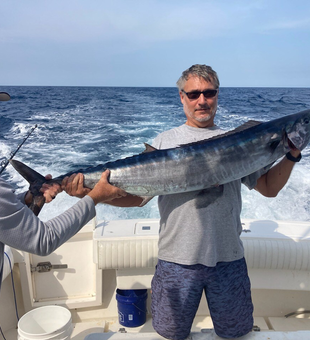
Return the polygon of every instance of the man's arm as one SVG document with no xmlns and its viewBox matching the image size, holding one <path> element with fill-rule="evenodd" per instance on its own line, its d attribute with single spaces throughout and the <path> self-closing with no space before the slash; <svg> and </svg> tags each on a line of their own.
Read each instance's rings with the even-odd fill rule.
<svg viewBox="0 0 310 340">
<path fill-rule="evenodd" d="M 284 187 L 288 180 L 295 163 L 289 159 L 285 156 L 282 160 L 273 167 L 265 174 L 260 177 L 257 182 L 255 189 L 259 192 L 264 196 L 269 197 L 276 197 L 280 190 Z M 300 150 L 291 150 L 290 152 L 293 157 L 297 158 L 300 154 Z"/>
<path fill-rule="evenodd" d="M 74 174 L 69 177 L 65 178 L 62 183 L 62 189 L 66 191 L 70 196 L 78 197 L 81 198 L 85 196 L 91 189 L 84 187 L 84 182 L 82 174 Z M 128 194 L 126 196 L 113 199 L 114 200 L 105 201 L 104 203 L 114 206 L 121 207 L 137 207 L 142 206 L 141 204 L 145 205 L 148 201 L 141 197 Z M 108 183 L 106 183 L 107 186 L 112 186 Z M 102 187 L 103 192 L 106 189 Z"/>
<path fill-rule="evenodd" d="M 104 203 L 106 204 L 119 207 L 137 207 L 142 206 L 142 202 L 145 200 L 143 198 L 139 196 L 135 196 L 130 194 L 127 194 L 127 196 L 109 201 Z"/>
</svg>

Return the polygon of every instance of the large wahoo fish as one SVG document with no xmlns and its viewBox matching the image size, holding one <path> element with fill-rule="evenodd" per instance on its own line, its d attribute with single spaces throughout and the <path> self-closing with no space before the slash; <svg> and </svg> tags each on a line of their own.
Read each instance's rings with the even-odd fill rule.
<svg viewBox="0 0 310 340">
<path fill-rule="evenodd" d="M 110 169 L 110 183 L 134 195 L 149 196 L 164 195 L 205 189 L 227 183 L 234 180 L 239 179 L 273 163 L 286 154 L 290 149 L 295 148 L 302 150 L 306 147 L 310 139 L 310 109 L 264 123 L 254 121 L 250 121 L 231 131 L 210 139 L 185 145 L 171 149 L 157 150 L 147 145 L 146 151 L 141 154 L 81 170 L 74 171 L 84 173 L 84 185 L 92 189 L 105 169 Z M 30 183 L 30 189 L 34 196 L 35 201 L 31 209 L 37 213 L 39 212 L 44 203 L 44 198 L 40 194 L 39 190 L 43 182 L 55 182 L 60 183 L 65 176 L 69 176 L 72 172 L 47 181 L 44 177 L 22 163 L 11 159 L 12 166 Z"/>
</svg>

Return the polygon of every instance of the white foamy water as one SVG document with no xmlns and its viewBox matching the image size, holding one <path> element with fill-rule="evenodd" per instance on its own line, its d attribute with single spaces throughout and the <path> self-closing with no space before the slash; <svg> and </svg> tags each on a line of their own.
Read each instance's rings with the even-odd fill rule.
<svg viewBox="0 0 310 340">
<path fill-rule="evenodd" d="M 137 154 L 144 150 L 143 142 L 150 143 L 158 133 L 173 127 L 183 124 L 185 120 L 182 107 L 179 101 L 177 90 L 173 88 L 72 88 L 50 87 L 14 87 L 1 90 L 11 93 L 12 100 L 5 103 L 5 112 L 0 112 L 0 162 L 10 155 L 21 142 L 31 127 L 39 125 L 15 157 L 43 175 L 50 173 L 55 177 L 70 171 L 92 166 Z M 251 119 L 266 121 L 310 108 L 310 89 L 254 89 L 222 88 L 220 94 L 216 123 L 225 129 L 230 130 Z M 242 218 L 281 220 L 310 220 L 310 150 L 308 146 L 303 152 L 303 159 L 295 167 L 288 183 L 276 198 L 265 198 L 253 190 L 249 191 L 244 185 L 242 189 L 243 205 Z M 156 197 L 143 208 L 120 208 L 104 205 L 97 205 L 97 216 L 99 220 L 135 218 L 159 218 Z M 58 215 L 73 205 L 78 199 L 61 192 L 52 203 L 46 204 L 40 214 L 41 220 L 47 220 Z M 28 185 L 12 167 L 8 166 L 2 176 L 16 187 L 18 192 L 28 189 Z"/>
</svg>

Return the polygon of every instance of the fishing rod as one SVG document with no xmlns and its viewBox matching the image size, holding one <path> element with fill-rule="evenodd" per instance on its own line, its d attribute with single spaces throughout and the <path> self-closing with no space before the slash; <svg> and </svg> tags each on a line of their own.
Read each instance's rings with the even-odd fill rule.
<svg viewBox="0 0 310 340">
<path fill-rule="evenodd" d="M 0 176 L 9 163 L 9 161 L 13 159 L 13 158 L 19 150 L 29 137 L 32 133 L 37 127 L 37 123 L 28 133 L 27 135 L 24 139 L 21 144 L 19 144 L 17 148 L 14 152 L 10 154 L 10 158 L 8 159 L 7 159 L 1 163 L 1 167 L 0 174 Z"/>
</svg>

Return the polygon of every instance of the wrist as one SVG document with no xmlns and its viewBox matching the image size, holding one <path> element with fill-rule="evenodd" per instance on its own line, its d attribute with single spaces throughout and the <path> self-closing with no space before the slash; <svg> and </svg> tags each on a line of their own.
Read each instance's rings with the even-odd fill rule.
<svg viewBox="0 0 310 340">
<path fill-rule="evenodd" d="M 93 201 L 96 206 L 99 202 L 96 196 L 91 193 L 93 192 L 90 192 L 86 195 L 92 198 L 90 199 L 94 200 Z"/>
<path fill-rule="evenodd" d="M 300 152 L 298 156 L 294 156 L 290 153 L 292 152 L 288 152 L 286 155 L 286 158 L 291 161 L 295 163 L 300 161 L 302 157 L 301 153 Z"/>
</svg>

